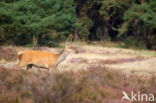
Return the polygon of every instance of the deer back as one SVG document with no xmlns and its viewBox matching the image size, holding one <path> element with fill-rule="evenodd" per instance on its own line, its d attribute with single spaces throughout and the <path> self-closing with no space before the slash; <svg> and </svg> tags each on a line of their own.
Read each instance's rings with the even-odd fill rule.
<svg viewBox="0 0 156 103">
<path fill-rule="evenodd" d="M 53 53 L 40 51 L 30 50 L 26 50 L 19 53 L 19 65 L 22 66 L 26 65 L 31 64 L 38 66 L 49 68 L 53 66 L 55 63 L 57 59 L 57 55 Z"/>
</svg>

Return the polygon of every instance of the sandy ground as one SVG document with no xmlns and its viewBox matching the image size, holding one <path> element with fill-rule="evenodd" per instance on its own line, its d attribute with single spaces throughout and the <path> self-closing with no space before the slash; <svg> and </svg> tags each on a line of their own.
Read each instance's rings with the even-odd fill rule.
<svg viewBox="0 0 156 103">
<path fill-rule="evenodd" d="M 156 53 L 153 51 L 147 51 L 135 50 L 127 49 L 115 48 L 111 48 L 99 46 L 93 46 L 95 45 L 90 46 L 86 45 L 82 46 L 83 45 L 79 46 L 77 45 L 75 49 L 72 51 L 70 53 L 64 62 L 63 62 L 59 65 L 57 69 L 60 71 L 64 71 L 71 70 L 75 71 L 85 69 L 91 66 L 98 65 L 104 66 L 109 68 L 110 69 L 115 69 L 120 70 L 124 72 L 131 73 L 147 73 L 156 74 L 156 57 L 149 54 L 151 54 Z M 13 62 L 0 63 L 0 65 L 2 65 L 6 67 L 11 67 L 17 63 L 17 61 Z M 44 50 L 57 53 L 58 52 L 62 49 L 48 48 L 44 49 L 43 47 L 43 51 Z M 16 48 L 18 52 L 19 51 L 23 50 L 26 48 Z M 34 71 L 36 69 L 35 67 Z"/>
</svg>

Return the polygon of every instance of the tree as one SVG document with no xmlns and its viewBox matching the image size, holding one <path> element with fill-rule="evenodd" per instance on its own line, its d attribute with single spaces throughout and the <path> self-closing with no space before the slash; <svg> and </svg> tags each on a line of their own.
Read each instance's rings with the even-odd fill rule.
<svg viewBox="0 0 156 103">
<path fill-rule="evenodd" d="M 38 41 L 40 43 L 44 43 L 44 41 L 53 40 L 58 40 L 58 41 L 67 37 L 70 33 L 74 31 L 75 27 L 76 20 L 75 9 L 73 5 L 73 0 L 43 0 L 12 0 L 10 3 L 9 0 L 1 0 L 0 3 L 0 39 L 1 43 L 5 42 L 10 43 L 20 44 L 24 44 L 32 42 L 34 43 Z"/>
<path fill-rule="evenodd" d="M 156 41 L 155 43 L 156 37 L 155 33 L 156 27 L 156 17 L 155 13 L 156 15 L 155 7 L 152 5 L 155 5 L 156 6 L 155 4 L 156 3 L 151 0 L 150 2 L 147 2 L 139 4 L 134 4 L 125 12 L 123 17 L 124 21 L 124 22 L 119 30 L 120 36 L 123 34 L 123 35 L 132 36 L 136 39 L 145 43 L 147 47 L 152 49 L 156 49 L 155 44 L 156 46 Z"/>
</svg>

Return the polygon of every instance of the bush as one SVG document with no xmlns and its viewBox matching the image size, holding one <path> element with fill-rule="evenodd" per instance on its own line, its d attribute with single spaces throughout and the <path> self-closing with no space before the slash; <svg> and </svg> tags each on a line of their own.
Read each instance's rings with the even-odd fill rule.
<svg viewBox="0 0 156 103">
<path fill-rule="evenodd" d="M 133 37 L 128 37 L 124 39 L 122 45 L 119 47 L 128 48 L 141 49 L 147 49 L 145 44 L 143 43 L 145 42 L 142 42 Z"/>
</svg>

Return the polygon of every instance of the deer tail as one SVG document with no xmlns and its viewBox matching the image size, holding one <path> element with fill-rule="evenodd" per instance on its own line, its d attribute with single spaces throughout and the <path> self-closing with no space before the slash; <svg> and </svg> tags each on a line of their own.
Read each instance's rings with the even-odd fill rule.
<svg viewBox="0 0 156 103">
<path fill-rule="evenodd" d="M 21 50 L 19 53 L 18 51 L 18 56 L 20 56 L 23 52 Z"/>
</svg>

